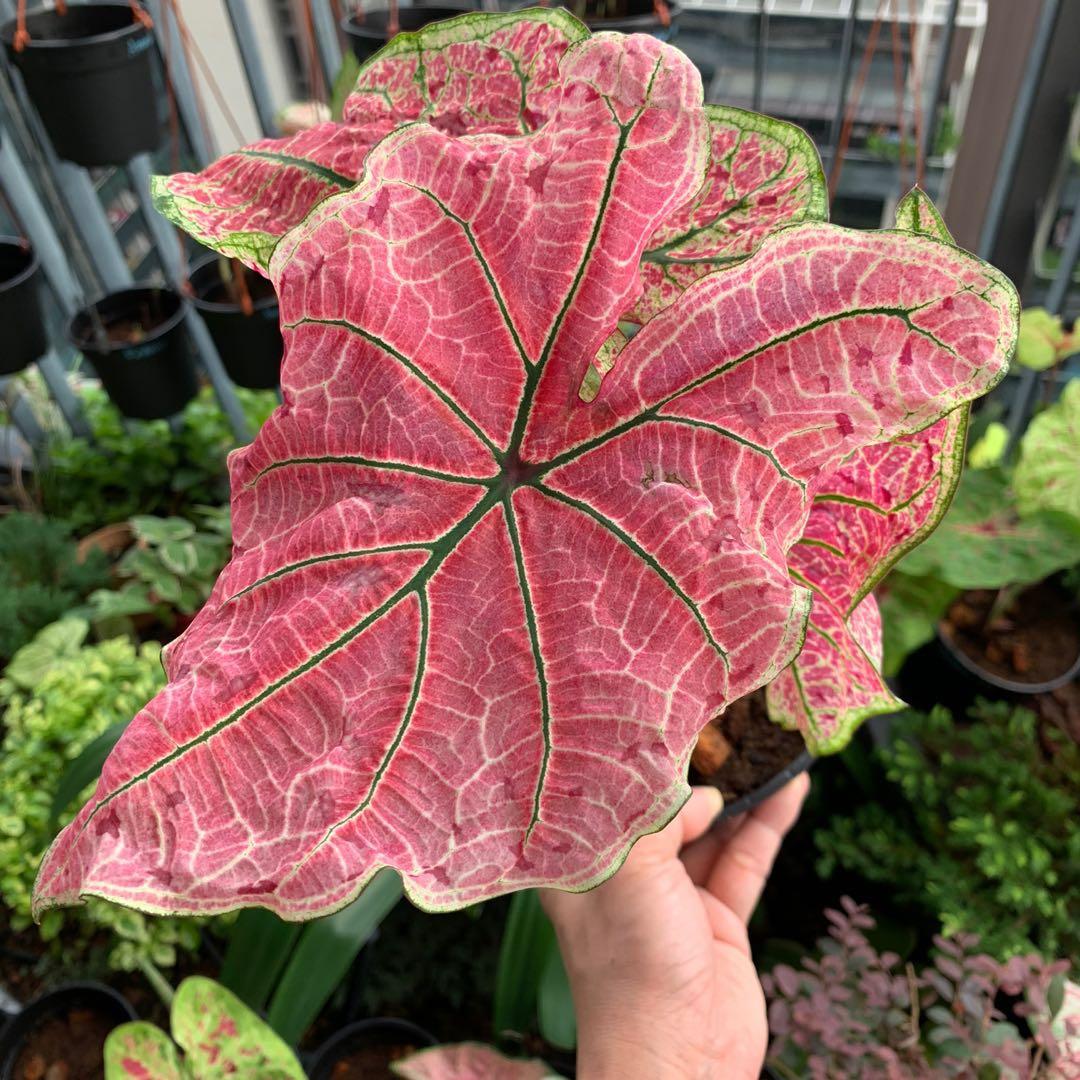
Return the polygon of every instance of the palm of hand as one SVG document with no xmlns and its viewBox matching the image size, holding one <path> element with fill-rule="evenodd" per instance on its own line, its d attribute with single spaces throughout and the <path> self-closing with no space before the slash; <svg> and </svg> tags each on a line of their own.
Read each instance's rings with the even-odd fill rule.
<svg viewBox="0 0 1080 1080">
<path fill-rule="evenodd" d="M 545 905 L 557 928 L 574 992 L 580 1031 L 579 1076 L 584 1080 L 610 1076 L 665 1078 L 721 1077 L 725 1080 L 756 1080 L 765 1054 L 767 1031 L 763 994 L 751 959 L 746 926 L 785 831 L 795 819 L 807 788 L 805 776 L 738 822 L 707 832 L 718 806 L 711 789 L 698 789 L 677 818 L 663 831 L 640 841 L 622 869 L 605 884 L 586 894 L 545 893 Z"/>
</svg>

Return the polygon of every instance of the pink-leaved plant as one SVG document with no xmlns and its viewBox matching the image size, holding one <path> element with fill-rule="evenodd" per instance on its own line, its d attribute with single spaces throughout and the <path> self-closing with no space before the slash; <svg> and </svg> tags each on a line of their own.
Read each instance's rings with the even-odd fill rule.
<svg viewBox="0 0 1080 1080">
<path fill-rule="evenodd" d="M 204 242 L 269 274 L 279 295 L 285 344 L 281 406 L 231 464 L 234 553 L 204 610 L 164 655 L 170 683 L 134 720 L 108 760 L 93 797 L 47 853 L 37 882 L 37 910 L 96 894 L 152 912 L 208 912 L 259 904 L 295 920 L 341 908 L 385 865 L 399 869 L 410 898 L 427 909 L 449 909 L 533 884 L 585 890 L 610 876 L 637 838 L 664 825 L 687 797 L 686 765 L 698 731 L 731 700 L 773 682 L 778 714 L 820 748 L 834 747 L 883 695 L 871 659 L 877 630 L 867 582 L 938 513 L 957 458 L 966 404 L 1000 379 L 1016 341 L 1017 296 L 1005 277 L 921 225 L 928 202 L 913 195 L 895 232 L 854 232 L 825 224 L 821 171 L 809 142 L 787 124 L 703 105 L 699 74 L 680 52 L 648 36 L 591 35 L 564 11 L 468 15 L 395 40 L 362 70 L 343 123 L 235 153 L 202 173 L 158 180 L 158 207 Z M 839 506 L 911 522 L 900 531 L 824 515 Z M 845 661 L 825 679 L 818 637 Z"/>
</svg>

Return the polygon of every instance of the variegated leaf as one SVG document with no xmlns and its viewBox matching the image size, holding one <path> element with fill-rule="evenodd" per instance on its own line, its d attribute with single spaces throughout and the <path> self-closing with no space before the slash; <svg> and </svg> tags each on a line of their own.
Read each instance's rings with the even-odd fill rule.
<svg viewBox="0 0 1080 1080">
<path fill-rule="evenodd" d="M 586 369 L 637 291 L 640 256 L 661 222 L 700 189 L 709 154 L 698 73 L 680 53 L 648 36 L 595 35 L 565 52 L 554 115 L 533 135 L 459 137 L 422 123 L 401 129 L 370 153 L 362 183 L 324 202 L 276 248 L 270 265 L 285 322 L 284 402 L 251 445 L 231 457 L 235 550 L 209 604 L 168 653 L 169 686 L 135 719 L 107 762 L 95 795 L 46 855 L 37 883 L 37 909 L 95 894 L 151 910 L 213 910 L 258 903 L 296 920 L 346 905 L 381 866 L 396 866 L 413 901 L 443 910 L 530 885 L 588 889 L 612 873 L 637 837 L 661 827 L 687 798 L 686 764 L 698 731 L 726 702 L 776 678 L 802 645 L 809 594 L 789 576 L 788 551 L 803 532 L 817 486 L 862 446 L 910 436 L 992 386 L 1015 342 L 1016 297 L 1007 280 L 972 256 L 928 237 L 800 224 L 766 239 L 748 259 L 696 283 L 634 336 L 590 406 L 576 396 Z"/>
<path fill-rule="evenodd" d="M 557 1076 L 541 1061 L 534 1059 L 508 1058 L 491 1047 L 478 1043 L 463 1043 L 433 1047 L 414 1054 L 391 1066 L 392 1073 L 404 1080 L 557 1080 Z"/>
<path fill-rule="evenodd" d="M 903 707 L 881 678 L 881 619 L 870 590 L 904 554 L 921 542 L 938 525 L 953 496 L 961 474 L 969 410 L 966 404 L 923 430 L 896 440 L 859 449 L 833 474 L 822 479 L 803 537 L 791 551 L 790 564 L 794 578 L 815 591 L 805 646 L 795 663 L 767 689 L 770 717 L 785 726 L 798 728 L 815 754 L 841 750 L 864 719 Z M 952 239 L 929 199 L 916 188 L 897 206 L 897 228 L 951 243 Z"/>
<path fill-rule="evenodd" d="M 435 24 L 399 36 L 361 69 L 355 89 L 344 105 L 344 124 L 328 122 L 285 139 L 266 139 L 224 157 L 201 172 L 153 178 L 153 194 L 157 210 L 204 244 L 265 274 L 275 244 L 323 199 L 351 187 L 360 177 L 369 148 L 403 122 L 422 119 L 446 131 L 512 133 L 533 130 L 548 114 L 560 58 L 570 44 L 587 36 L 585 27 L 564 10 L 535 9 L 515 15 L 473 15 Z"/>
</svg>

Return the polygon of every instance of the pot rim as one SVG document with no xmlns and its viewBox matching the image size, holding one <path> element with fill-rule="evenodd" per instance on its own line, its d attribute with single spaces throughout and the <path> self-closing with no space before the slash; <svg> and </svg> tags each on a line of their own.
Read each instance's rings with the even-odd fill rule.
<svg viewBox="0 0 1080 1080">
<path fill-rule="evenodd" d="M 73 346 L 83 352 L 90 351 L 102 355 L 112 355 L 133 347 L 155 341 L 172 331 L 186 316 L 187 304 L 184 296 L 176 290 L 169 287 L 147 285 L 130 287 L 107 292 L 79 308 L 65 324 L 65 336 Z M 76 322 L 88 314 L 90 310 L 96 308 L 107 300 L 132 294 L 145 294 L 154 292 L 163 293 L 176 298 L 178 302 L 177 310 L 162 322 L 155 325 L 140 342 L 109 342 L 106 348 L 101 348 L 93 342 L 77 336 L 74 329 Z"/>
<path fill-rule="evenodd" d="M 972 676 L 997 689 L 1020 695 L 1031 695 L 1053 691 L 1075 680 L 1080 674 L 1080 651 L 1065 672 L 1049 680 L 1042 682 L 1023 682 L 1006 679 L 982 667 L 957 646 L 942 629 L 942 623 L 938 622 L 935 629 L 937 639 L 950 658 L 954 662 Z"/>
<path fill-rule="evenodd" d="M 422 3 L 399 9 L 399 16 L 406 11 L 441 11 L 449 13 L 433 19 L 429 22 L 437 22 L 467 14 L 476 13 L 480 10 L 465 0 L 440 0 L 440 2 L 431 4 Z M 345 35 L 377 40 L 388 40 L 385 27 L 381 29 L 370 27 L 365 23 L 355 21 L 357 16 L 355 11 L 341 18 L 339 26 Z M 377 7 L 364 12 L 365 19 L 374 16 L 389 14 L 389 7 Z M 399 33 L 416 33 L 416 30 Z"/>
<path fill-rule="evenodd" d="M 308 1065 L 309 1072 L 333 1063 L 331 1055 L 347 1042 L 351 1037 L 382 1028 L 388 1028 L 402 1034 L 407 1034 L 422 1045 L 420 1049 L 427 1049 L 439 1045 L 439 1040 L 428 1030 L 411 1021 L 395 1017 L 373 1017 L 348 1023 L 326 1039 L 311 1055 Z"/>
<path fill-rule="evenodd" d="M 102 982 L 91 980 L 83 980 L 63 983 L 45 991 L 21 1007 L 18 1012 L 10 1015 L 0 1032 L 0 1070 L 5 1077 L 9 1075 L 8 1067 L 14 1068 L 16 1054 L 26 1042 L 26 1038 L 37 1026 L 32 1022 L 38 1015 L 47 1016 L 56 1011 L 57 1001 L 72 993 L 97 996 L 108 1000 L 115 1006 L 118 1014 L 122 1012 L 128 1018 L 120 1023 L 139 1020 L 138 1013 L 130 1001 L 115 989 Z"/>
<path fill-rule="evenodd" d="M 10 278 L 0 281 L 0 292 L 4 292 L 24 283 L 36 272 L 40 264 L 36 251 L 32 244 L 20 237 L 0 235 L 0 246 L 7 246 L 16 247 L 21 251 L 29 254 L 30 262 L 26 268 Z"/>
<path fill-rule="evenodd" d="M 719 823 L 749 811 L 773 794 L 802 772 L 808 771 L 817 759 L 809 750 L 804 748 L 800 753 L 760 786 L 724 806 L 714 823 L 714 829 Z"/>
<path fill-rule="evenodd" d="M 189 299 L 191 303 L 197 310 L 225 314 L 242 314 L 240 305 L 231 302 L 225 303 L 214 301 L 208 301 L 197 295 L 192 284 L 192 294 Z M 253 311 L 262 311 L 281 306 L 276 292 L 253 302 Z M 222 256 L 211 253 L 195 262 L 190 268 L 189 279 L 197 272 L 217 262 Z M 224 283 L 219 276 L 216 281 Z"/>
<path fill-rule="evenodd" d="M 139 21 L 132 17 L 131 24 L 117 29 L 75 38 L 32 38 L 26 46 L 27 50 L 55 51 L 92 44 L 103 44 L 122 39 L 138 31 L 150 33 Z M 92 0 L 92 2 L 78 6 L 86 8 L 105 8 L 130 10 L 130 5 L 124 0 Z M 13 48 L 16 20 L 12 19 L 0 26 L 0 38 L 6 46 Z M 37 7 L 27 12 L 26 17 L 28 21 L 38 14 L 52 14 L 55 8 Z"/>
</svg>

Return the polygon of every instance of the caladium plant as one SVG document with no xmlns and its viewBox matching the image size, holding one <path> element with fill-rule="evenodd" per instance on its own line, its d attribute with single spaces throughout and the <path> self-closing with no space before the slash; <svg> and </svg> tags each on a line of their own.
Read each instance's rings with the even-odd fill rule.
<svg viewBox="0 0 1080 1080">
<path fill-rule="evenodd" d="M 198 235 L 266 269 L 279 292 L 285 341 L 282 403 L 253 444 L 231 456 L 234 553 L 204 610 L 165 655 L 170 685 L 136 717 L 106 763 L 95 795 L 45 856 L 37 886 L 37 910 L 96 894 L 151 911 L 212 911 L 257 904 L 297 920 L 346 905 L 382 865 L 399 869 L 411 899 L 429 909 L 448 909 L 534 884 L 584 890 L 611 875 L 637 837 L 661 827 L 687 798 L 686 764 L 697 733 L 728 702 L 776 679 L 800 652 L 813 593 L 788 570 L 818 492 L 865 447 L 902 444 L 995 384 L 1015 344 L 1017 305 L 1013 287 L 996 271 L 936 237 L 905 230 L 863 234 L 808 220 L 772 233 L 672 298 L 627 342 L 616 337 L 619 320 L 643 301 L 641 263 L 667 222 L 681 223 L 714 174 L 714 128 L 695 68 L 680 53 L 648 36 L 589 35 L 561 12 L 467 16 L 393 44 L 365 69 L 345 110 L 348 128 L 383 122 L 394 130 L 367 148 L 359 182 L 291 200 L 281 169 L 314 171 L 262 151 L 247 159 L 271 170 L 255 187 L 243 169 L 189 185 L 185 204 L 161 182 L 162 207 L 183 224 L 211 203 Z"/>
<path fill-rule="evenodd" d="M 248 1077 L 260 1080 L 304 1080 L 305 1074 L 291 1049 L 272 1029 L 230 991 L 207 977 L 191 976 L 179 984 L 170 1006 L 171 1037 L 151 1022 L 137 1021 L 120 1025 L 109 1034 L 104 1047 L 105 1080 L 224 1080 L 228 1077 Z"/>
<path fill-rule="evenodd" d="M 540 1060 L 508 1058 L 491 1047 L 476 1042 L 438 1046 L 418 1052 L 391 1065 L 391 1072 L 405 1080 L 559 1080 L 558 1076 Z"/>
</svg>

